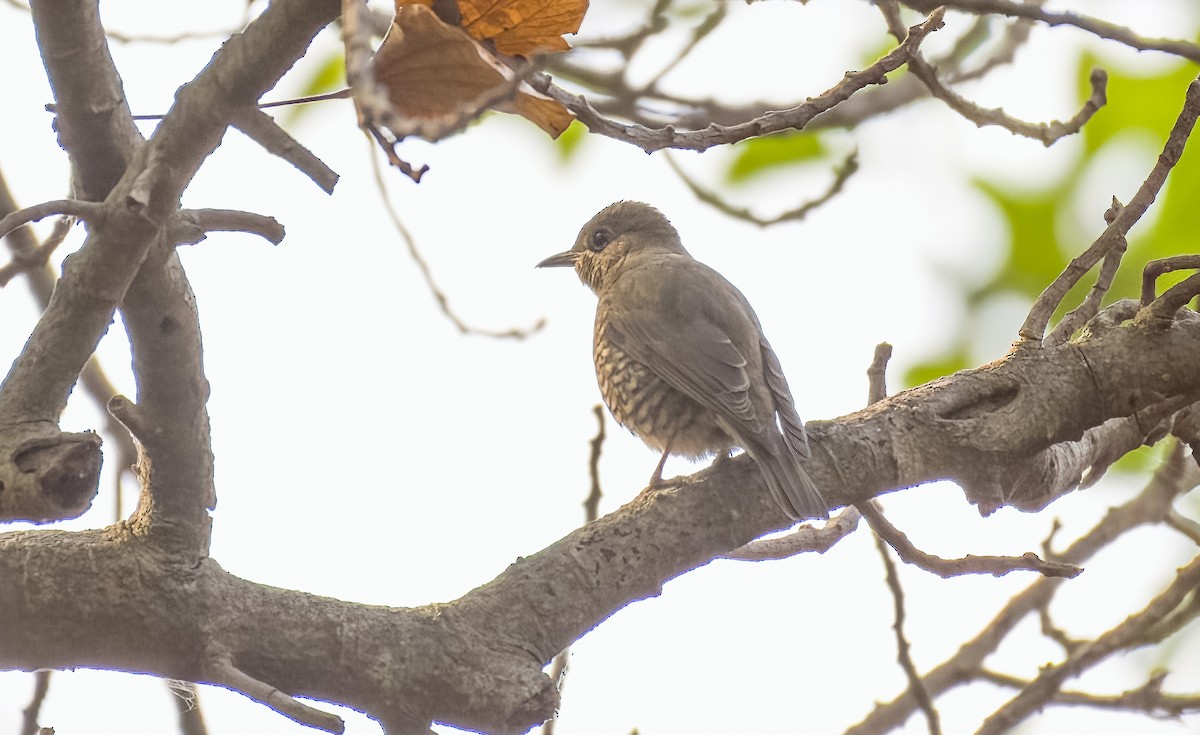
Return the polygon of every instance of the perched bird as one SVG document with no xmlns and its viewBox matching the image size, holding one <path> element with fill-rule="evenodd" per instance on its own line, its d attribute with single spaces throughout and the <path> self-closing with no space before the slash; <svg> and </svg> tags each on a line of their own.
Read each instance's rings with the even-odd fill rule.
<svg viewBox="0 0 1200 735">
<path fill-rule="evenodd" d="M 641 202 L 621 201 L 603 209 L 584 226 L 571 250 L 544 259 L 537 267 L 572 267 L 598 297 L 594 336 L 594 359 L 601 396 L 617 421 L 663 455 L 650 482 L 660 484 L 663 465 L 670 453 L 696 459 L 741 446 L 756 462 L 776 503 L 793 519 L 828 518 L 828 506 L 802 466 L 809 453 L 806 434 L 778 360 L 746 298 L 720 274 L 689 256 L 672 224 L 656 209 Z"/>
</svg>

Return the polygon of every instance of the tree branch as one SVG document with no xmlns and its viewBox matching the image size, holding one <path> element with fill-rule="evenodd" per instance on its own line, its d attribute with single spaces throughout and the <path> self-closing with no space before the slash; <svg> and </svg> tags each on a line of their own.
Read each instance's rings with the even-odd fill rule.
<svg viewBox="0 0 1200 735">
<path fill-rule="evenodd" d="M 1037 21 L 1050 26 L 1072 26 L 1103 39 L 1114 41 L 1140 51 L 1161 51 L 1200 63 L 1200 45 L 1182 40 L 1144 37 L 1124 27 L 1092 17 L 1075 13 L 1047 11 L 1038 5 L 1006 0 L 907 0 L 904 4 L 923 12 L 930 12 L 933 8 L 942 7 L 977 14 L 991 13 Z"/>
<path fill-rule="evenodd" d="M 534 75 L 529 82 L 536 90 L 565 105 L 588 127 L 589 131 L 631 143 L 648 153 L 667 148 L 703 151 L 714 146 L 790 129 L 801 130 L 816 116 L 833 108 L 867 86 L 887 83 L 886 74 L 906 64 L 927 35 L 942 27 L 943 12 L 934 10 L 924 22 L 911 28 L 907 37 L 896 49 L 861 71 L 847 73 L 843 80 L 825 92 L 787 110 L 768 112 L 751 120 L 731 125 L 713 124 L 702 130 L 678 132 L 672 124 L 659 129 L 651 129 L 641 125 L 620 123 L 606 118 L 597 112 L 586 99 L 555 86 L 547 75 Z"/>
<path fill-rule="evenodd" d="M 337 173 L 275 122 L 274 118 L 255 105 L 238 110 L 232 122 L 233 126 L 260 145 L 269 153 L 289 163 L 315 183 L 320 188 L 328 194 L 332 193 L 340 177 Z"/>
<path fill-rule="evenodd" d="M 1182 452 L 1176 451 L 1162 464 L 1141 493 L 1123 505 L 1112 509 L 1095 526 L 1055 557 L 1056 561 L 1080 565 L 1129 531 L 1144 525 L 1161 523 L 1169 512 L 1176 497 L 1197 485 L 1200 473 L 1193 464 L 1183 462 Z M 984 662 L 1027 615 L 1044 607 L 1066 580 L 1059 578 L 1040 578 L 1011 599 L 976 636 L 962 645 L 955 654 L 928 672 L 923 679 L 932 697 L 937 697 L 953 689 L 985 677 Z M 911 693 L 907 692 L 895 699 L 878 705 L 866 718 L 846 731 L 843 735 L 881 735 L 902 725 L 919 707 Z"/>
<path fill-rule="evenodd" d="M 1019 332 L 1021 338 L 1032 344 L 1040 344 L 1052 314 L 1070 290 L 1092 267 L 1116 248 L 1124 247 L 1125 237 L 1134 224 L 1143 216 L 1165 183 L 1168 175 L 1180 158 L 1200 112 L 1200 78 L 1189 85 L 1183 107 L 1153 168 L 1128 205 L 1121 209 L 1113 221 L 1085 252 L 1073 259 L 1067 268 L 1040 294 Z"/>
<path fill-rule="evenodd" d="M 1001 127 L 1012 133 L 1038 140 L 1048 147 L 1062 137 L 1077 133 L 1082 127 L 1106 102 L 1107 74 L 1101 69 L 1094 69 L 1090 77 L 1092 93 L 1079 112 L 1066 122 L 1031 123 L 1013 117 L 1000 108 L 982 108 L 945 86 L 938 77 L 936 69 L 926 61 L 919 51 L 914 53 L 908 66 L 929 90 L 932 96 L 942 101 L 963 117 L 981 127 L 992 125 Z M 905 30 L 900 18 L 898 0 L 879 0 L 876 4 L 884 15 L 890 32 L 900 40 L 904 37 Z"/>
</svg>

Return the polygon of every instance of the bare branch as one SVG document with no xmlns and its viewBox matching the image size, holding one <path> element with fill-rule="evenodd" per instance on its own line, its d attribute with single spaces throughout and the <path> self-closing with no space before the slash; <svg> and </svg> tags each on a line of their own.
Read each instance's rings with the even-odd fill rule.
<svg viewBox="0 0 1200 735">
<path fill-rule="evenodd" d="M 862 515 L 855 506 L 848 506 L 818 528 L 807 524 L 802 524 L 792 531 L 782 536 L 770 538 L 760 538 L 723 554 L 719 558 L 741 561 L 760 561 L 786 559 L 801 553 L 812 552 L 823 554 L 844 538 L 856 530 Z"/>
<path fill-rule="evenodd" d="M 1080 565 L 1132 529 L 1161 522 L 1169 511 L 1175 498 L 1195 485 L 1200 473 L 1194 465 L 1182 462 L 1182 454 L 1176 450 L 1160 466 L 1142 492 L 1128 502 L 1109 511 L 1101 521 L 1057 556 L 1057 561 Z M 1042 577 L 1012 598 L 975 637 L 963 644 L 957 652 L 927 673 L 923 680 L 934 698 L 983 676 L 984 662 L 1027 615 L 1045 605 L 1065 579 Z M 844 735 L 881 735 L 898 727 L 919 709 L 911 693 L 906 692 L 891 701 L 879 704 L 864 720 L 848 729 Z"/>
<path fill-rule="evenodd" d="M 1183 281 L 1173 286 L 1164 293 L 1143 310 L 1145 317 L 1167 321 L 1171 320 L 1179 310 L 1184 308 L 1193 298 L 1200 294 L 1200 274 L 1194 274 Z"/>
<path fill-rule="evenodd" d="M 275 122 L 274 118 L 257 107 L 247 107 L 241 109 L 232 122 L 234 126 L 261 146 L 269 153 L 286 161 L 308 177 L 320 188 L 327 193 L 331 193 L 340 178 L 338 174 Z"/>
<path fill-rule="evenodd" d="M 893 628 L 897 642 L 897 659 L 909 682 L 909 691 L 918 703 L 926 718 L 930 735 L 940 735 L 941 731 L 940 719 L 932 698 L 911 657 L 910 646 L 904 632 L 905 607 L 903 590 L 900 583 L 896 567 L 890 556 L 887 544 L 882 536 L 876 535 L 876 545 L 885 566 L 886 581 L 894 601 L 894 619 Z"/>
<path fill-rule="evenodd" d="M 597 419 L 598 427 L 596 436 L 590 441 L 589 472 L 591 479 L 591 489 L 583 504 L 585 511 L 585 524 L 594 521 L 598 518 L 598 507 L 601 496 L 599 477 L 599 462 L 604 441 L 606 437 L 606 429 L 603 406 L 599 403 L 593 407 L 593 412 Z M 569 670 L 570 646 L 561 651 L 554 657 L 549 674 L 560 694 L 565 683 L 566 676 Z M 544 722 L 541 729 L 542 735 L 553 735 L 559 711 L 556 709 L 553 716 Z"/>
<path fill-rule="evenodd" d="M 878 344 L 875 349 L 872 362 L 867 371 L 869 387 L 868 405 L 875 404 L 887 398 L 886 373 L 886 367 L 892 355 L 893 349 L 889 343 L 884 342 Z"/>
<path fill-rule="evenodd" d="M 590 442 L 589 473 L 591 480 L 590 492 L 584 502 L 585 516 L 585 522 L 594 521 L 599 515 L 599 503 L 602 496 L 599 478 L 599 462 L 604 442 L 606 438 L 606 427 L 604 407 L 600 404 L 596 404 L 592 409 L 597 421 L 597 433 Z"/>
<path fill-rule="evenodd" d="M 917 549 L 906 536 L 888 521 L 877 508 L 871 505 L 864 505 L 859 507 L 871 527 L 895 549 L 902 560 L 945 578 L 967 574 L 989 574 L 999 577 L 1014 571 L 1035 571 L 1047 577 L 1062 577 L 1071 578 L 1078 575 L 1083 569 L 1072 564 L 1044 560 L 1031 552 L 1018 557 L 968 555 L 958 559 L 944 559 Z"/>
<path fill-rule="evenodd" d="M 1200 546 L 1200 523 L 1183 515 L 1173 508 L 1166 518 L 1166 524 L 1173 529 L 1179 532 Z"/>
<path fill-rule="evenodd" d="M 36 735 L 40 732 L 39 723 L 40 711 L 49 690 L 52 672 L 48 670 L 40 670 L 34 673 L 34 690 L 30 702 L 23 711 L 23 722 L 20 731 L 21 735 Z"/>
<path fill-rule="evenodd" d="M 196 686 L 190 682 L 178 680 L 165 680 L 165 684 L 176 706 L 181 735 L 208 735 L 208 730 L 203 715 Z"/>
<path fill-rule="evenodd" d="M 13 257 L 11 261 L 0 269 L 0 287 L 4 286 L 17 275 L 39 268 L 48 267 L 49 258 L 70 232 L 76 221 L 73 217 L 64 216 L 57 219 L 50 235 L 42 244 L 27 248 L 15 246 L 10 247 Z M 8 235 L 10 240 L 20 232 L 19 228 Z M 28 238 L 21 238 L 27 242 L 33 242 L 32 235 Z"/>
<path fill-rule="evenodd" d="M 1121 209 L 1113 221 L 1085 252 L 1074 258 L 1064 271 L 1047 287 L 1037 299 L 1019 332 L 1023 340 L 1030 344 L 1040 344 L 1051 316 L 1073 286 L 1098 262 L 1116 248 L 1123 247 L 1125 237 L 1131 228 L 1145 213 L 1163 186 L 1170 171 L 1178 161 L 1200 113 L 1200 80 L 1195 80 L 1189 85 L 1183 108 L 1151 172 L 1127 206 Z"/>
<path fill-rule="evenodd" d="M 371 159 L 376 185 L 386 212 L 405 244 L 413 261 L 417 266 L 440 310 L 462 334 L 522 340 L 541 330 L 544 326 L 546 320 L 540 319 L 532 326 L 526 329 L 514 328 L 502 331 L 479 328 L 467 324 L 451 308 L 448 297 L 437 285 L 432 276 L 431 270 L 416 246 L 415 239 L 404 224 L 390 199 L 385 181 L 373 155 Z"/>
<path fill-rule="evenodd" d="M 101 217 L 103 213 L 103 207 L 97 203 L 73 199 L 63 199 L 50 201 L 28 207 L 11 213 L 0 219 L 0 237 L 5 237 L 18 228 L 29 223 L 39 221 L 47 217 L 58 215 L 69 216 L 86 221 Z"/>
<path fill-rule="evenodd" d="M 1161 51 L 1200 63 L 1200 45 L 1182 40 L 1145 37 L 1132 32 L 1127 28 L 1092 17 L 1071 12 L 1056 12 L 1044 10 L 1037 4 L 1000 0 L 906 0 L 906 4 L 925 13 L 936 7 L 941 7 L 979 14 L 992 13 L 1037 21 L 1050 26 L 1072 26 L 1103 39 L 1115 41 L 1140 51 Z"/>
<path fill-rule="evenodd" d="M 667 163 L 698 199 L 731 217 L 749 222 L 764 227 L 787 221 L 802 221 L 810 212 L 829 201 L 840 193 L 848 180 L 858 169 L 857 151 L 852 151 L 843 162 L 834 168 L 834 180 L 822 195 L 773 217 L 765 218 L 755 214 L 748 208 L 737 207 L 729 203 L 718 193 L 704 188 L 684 171 L 669 153 L 665 155 Z"/>
<path fill-rule="evenodd" d="M 801 129 L 816 116 L 835 107 L 862 89 L 887 82 L 886 74 L 907 63 L 926 36 L 943 26 L 943 12 L 935 10 L 924 22 L 911 28 L 906 39 L 893 51 L 861 71 L 848 73 L 842 81 L 825 92 L 791 109 L 769 112 L 751 120 L 727 126 L 713 124 L 702 130 L 678 132 L 672 124 L 659 129 L 651 129 L 641 125 L 620 123 L 603 117 L 584 97 L 570 93 L 554 85 L 547 75 L 535 75 L 530 84 L 540 92 L 568 107 L 592 132 L 632 143 L 648 153 L 667 148 L 675 148 L 702 151 L 714 146 L 790 129 Z"/>
<path fill-rule="evenodd" d="M 1032 123 L 1008 115 L 1002 108 L 982 108 L 946 87 L 939 79 L 936 69 L 927 62 L 919 52 L 914 52 L 908 67 L 928 88 L 932 96 L 944 102 L 957 113 L 981 127 L 992 125 L 1001 127 L 1014 134 L 1038 140 L 1048 147 L 1062 137 L 1077 133 L 1082 127 L 1106 102 L 1107 74 L 1101 69 L 1094 69 L 1090 78 L 1092 90 L 1091 95 L 1079 112 L 1066 122 Z M 903 39 L 906 32 L 900 17 L 898 0 L 879 0 L 876 4 L 884 15 L 890 32 L 898 39 Z"/>
<path fill-rule="evenodd" d="M 1200 269 L 1200 255 L 1182 255 L 1153 260 L 1144 265 L 1140 300 L 1143 307 L 1150 305 L 1156 299 L 1156 282 L 1158 278 L 1167 273 L 1187 269 Z"/>
<path fill-rule="evenodd" d="M 1122 237 L 1114 241 L 1110 250 L 1103 258 L 1100 271 L 1095 282 L 1082 303 L 1070 312 L 1058 323 L 1044 342 L 1051 345 L 1065 343 L 1084 325 L 1099 313 L 1104 297 L 1108 293 L 1127 248 L 1126 238 Z M 1114 196 L 1111 207 L 1104 215 L 1106 223 L 1111 224 L 1123 206 Z"/>
<path fill-rule="evenodd" d="M 227 656 L 214 665 L 214 679 L 223 683 L 298 723 L 338 735 L 345 731 L 345 723 L 339 716 L 316 709 L 305 704 L 269 685 L 250 676 L 236 667 Z"/>
<path fill-rule="evenodd" d="M 1050 701 L 1056 705 L 1079 706 L 1124 711 L 1143 712 L 1160 717 L 1176 718 L 1185 713 L 1200 710 L 1200 696 L 1169 694 L 1161 691 L 1166 672 L 1158 672 L 1149 678 L 1145 684 L 1117 695 L 1103 695 L 1066 690 L 1056 693 Z M 1031 685 L 1029 680 L 985 669 L 980 679 L 1002 686 L 1015 689 L 1023 689 Z"/>
<path fill-rule="evenodd" d="M 1131 646 L 1135 646 L 1148 629 L 1184 602 L 1200 582 L 1200 556 L 1178 571 L 1174 582 L 1153 599 L 1143 610 L 1131 616 L 1087 645 L 1079 648 L 1061 663 L 1041 667 L 1038 676 L 1015 697 L 987 718 L 975 735 L 998 735 L 1009 732 L 1025 719 L 1051 701 L 1066 680 L 1075 676 L 1117 652 Z"/>
<path fill-rule="evenodd" d="M 258 236 L 277 246 L 282 241 L 285 235 L 284 227 L 275 218 L 240 210 L 207 208 L 205 209 L 181 210 L 178 217 L 205 232 L 241 232 Z"/>
</svg>

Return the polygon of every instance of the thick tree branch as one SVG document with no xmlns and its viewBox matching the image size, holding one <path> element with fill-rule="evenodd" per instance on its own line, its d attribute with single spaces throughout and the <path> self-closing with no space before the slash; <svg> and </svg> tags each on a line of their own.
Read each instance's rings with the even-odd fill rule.
<svg viewBox="0 0 1200 735">
<path fill-rule="evenodd" d="M 21 472 L 23 481 L 9 486 L 0 515 L 1 520 L 31 520 L 43 522 L 76 517 L 88 509 L 97 491 L 95 486 L 87 487 L 78 473 L 63 473 L 50 466 L 37 468 L 33 474 L 54 472 L 65 484 L 59 488 L 35 481 Z M 71 220 L 63 219 L 57 223 L 53 233 L 45 243 L 39 243 L 31 228 L 19 227 L 4 238 L 14 258 L 10 264 L 18 267 L 40 308 L 44 309 L 49 302 L 56 280 L 56 269 L 37 257 L 64 239 L 71 226 Z M 104 406 L 116 392 L 94 355 L 86 364 L 80 376 L 83 387 L 98 405 Z M 58 440 L 75 460 L 77 467 L 82 457 L 77 454 L 81 441 L 86 443 L 87 451 L 96 453 L 86 462 L 100 468 L 99 437 L 73 434 L 57 434 L 55 430 L 39 430 L 34 433 L 41 441 Z M 114 453 L 116 466 L 123 468 L 133 465 L 135 454 L 132 442 L 123 427 L 110 417 L 105 427 L 111 440 L 115 441 Z M 0 171 L 0 218 L 16 211 L 18 207 L 4 177 Z M 19 448 L 25 440 L 10 434 L 8 438 Z M 0 473 L 11 472 L 11 464 Z M 119 507 L 119 492 L 114 494 Z M 117 472 L 118 486 L 122 472 Z"/>
<path fill-rule="evenodd" d="M 978 369 L 961 372 L 896 396 L 836 422 L 813 422 L 808 429 L 815 440 L 814 458 L 807 466 L 828 499 L 837 503 L 856 502 L 889 490 L 938 479 L 954 479 L 986 513 L 1005 503 L 1032 510 L 1044 506 L 1046 498 L 1025 496 L 1016 491 L 1031 478 L 1015 476 L 1011 470 L 1061 442 L 1073 442 L 1110 419 L 1133 416 L 1140 411 L 1164 404 L 1174 412 L 1200 399 L 1200 377 L 1190 367 L 1200 356 L 1200 324 L 1184 318 L 1163 331 L 1150 327 L 1116 326 L 1087 335 L 1073 342 L 1035 351 L 1017 350 L 1000 361 Z"/>
<path fill-rule="evenodd" d="M 88 666 L 151 672 L 175 678 L 235 685 L 210 665 L 215 651 L 229 654 L 243 673 L 288 694 L 344 703 L 412 732 L 423 732 L 434 721 L 496 733 L 520 732 L 550 716 L 557 700 L 552 682 L 541 671 L 554 655 L 622 606 L 659 593 L 664 582 L 787 523 L 770 498 L 751 459 L 736 458 L 665 488 L 646 490 L 626 506 L 513 565 L 492 582 L 447 605 L 408 610 L 367 607 L 268 588 L 231 577 L 207 559 L 181 565 L 124 524 L 97 533 L 22 532 L 0 538 L 0 667 L 13 668 Z M 1001 474 L 1026 454 L 1076 435 L 1110 415 L 1179 395 L 1200 397 L 1200 324 L 1186 319 L 1168 329 L 1124 324 L 1060 347 L 1022 354 L 892 397 L 836 422 L 812 423 L 813 459 L 807 466 L 830 499 L 844 502 L 939 478 Z M 1121 512 L 1125 525 L 1163 520 L 1178 486 L 1152 503 Z M 93 636 L 95 608 L 82 609 L 60 597 L 107 599 L 117 579 L 123 594 L 105 608 L 102 623 L 111 636 Z M 71 570 L 81 576 L 45 585 L 35 569 Z M 952 684 L 936 669 L 926 679 L 934 696 Z M 1059 560 L 1077 565 L 1092 552 L 1078 544 Z M 1048 595 L 1053 587 L 1034 587 L 1011 605 L 1030 605 L 1029 595 Z M 203 489 L 189 485 L 182 496 L 196 501 Z M 980 663 L 991 645 L 974 641 Z M 987 634 L 996 644 L 1007 628 L 999 626 Z M 1031 439 L 1013 440 L 1015 421 Z M 960 683 L 962 667 L 954 669 L 953 684 Z M 262 619 L 276 621 L 264 634 Z"/>
<path fill-rule="evenodd" d="M 179 208 L 179 197 L 201 163 L 219 143 L 229 121 L 273 85 L 310 44 L 312 37 L 332 19 L 338 6 L 331 0 L 284 0 L 270 5 L 243 33 L 230 39 L 195 81 L 181 89 L 172 108 L 148 143 L 140 146 L 107 51 L 94 2 L 69 3 L 46 0 L 33 4 L 34 18 L 52 85 L 60 96 L 58 111 L 64 144 L 71 153 L 77 183 L 88 182 L 85 198 L 104 198 L 102 215 L 92 217 L 87 242 L 69 261 L 46 309 L 0 390 L 0 474 L 43 477 L 55 467 L 21 468 L 16 460 L 31 440 L 41 445 L 59 440 L 57 421 L 72 388 L 149 253 L 157 245 L 164 248 L 164 234 Z M 127 327 L 142 338 L 177 327 L 175 338 L 162 340 L 163 352 L 147 352 L 154 339 L 134 344 L 135 357 L 162 374 L 178 371 L 158 382 L 161 390 L 141 384 L 139 403 L 148 416 L 163 418 L 158 425 L 204 432 L 173 448 L 188 455 L 179 472 L 209 464 L 206 414 L 202 416 L 207 387 L 199 367 L 199 341 L 193 301 L 180 270 L 161 268 L 146 281 L 163 304 L 174 301 L 166 312 L 137 314 L 126 314 Z M 208 486 L 190 500 L 143 505 L 143 510 L 179 510 L 212 505 L 210 476 L 179 485 L 159 485 L 154 489 L 187 493 L 197 484 Z M 79 48 L 102 47 L 86 64 L 81 64 Z M 186 411 L 175 415 L 175 399 L 187 393 Z M 192 346 L 184 353 L 174 352 L 183 341 Z"/>
</svg>

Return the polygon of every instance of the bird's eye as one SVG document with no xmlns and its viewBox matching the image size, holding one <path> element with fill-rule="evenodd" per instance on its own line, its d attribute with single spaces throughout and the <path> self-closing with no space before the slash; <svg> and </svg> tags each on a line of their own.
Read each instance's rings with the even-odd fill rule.
<svg viewBox="0 0 1200 735">
<path fill-rule="evenodd" d="M 589 245 L 590 249 L 596 252 L 603 250 L 606 245 L 611 241 L 611 234 L 606 229 L 598 229 L 592 234 Z"/>
</svg>

